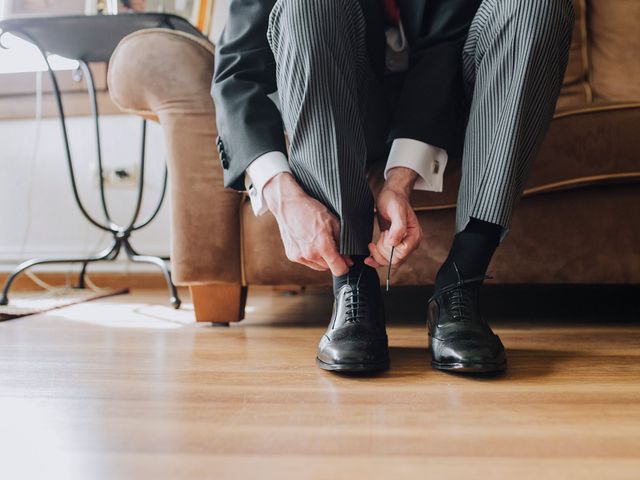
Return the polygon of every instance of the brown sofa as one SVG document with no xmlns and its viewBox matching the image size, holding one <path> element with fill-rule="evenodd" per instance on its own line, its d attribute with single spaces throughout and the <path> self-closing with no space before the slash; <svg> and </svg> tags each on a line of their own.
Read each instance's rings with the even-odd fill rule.
<svg viewBox="0 0 640 480">
<path fill-rule="evenodd" d="M 497 283 L 640 283 L 640 35 L 640 2 L 636 0 L 574 0 L 577 20 L 565 83 L 550 130 L 531 173 L 521 205 L 513 221 L 511 231 L 489 269 Z M 159 121 L 164 130 L 170 171 L 172 207 L 172 260 L 175 283 L 190 286 L 198 321 L 226 322 L 241 320 L 248 285 L 308 285 L 329 284 L 330 276 L 287 262 L 272 215 L 255 218 L 245 195 L 222 188 L 222 173 L 215 147 L 216 133 L 214 107 L 209 93 L 213 67 L 214 47 L 207 42 L 175 31 L 155 29 L 136 32 L 123 40 L 111 58 L 108 83 L 113 100 L 123 109 Z M 452 166 L 447 173 L 444 193 L 416 193 L 413 200 L 425 233 L 425 241 L 409 262 L 393 274 L 394 285 L 430 284 L 447 251 L 454 231 L 454 211 L 460 167 Z M 376 190 L 382 182 L 379 169 L 371 173 L 372 189 Z"/>
</svg>

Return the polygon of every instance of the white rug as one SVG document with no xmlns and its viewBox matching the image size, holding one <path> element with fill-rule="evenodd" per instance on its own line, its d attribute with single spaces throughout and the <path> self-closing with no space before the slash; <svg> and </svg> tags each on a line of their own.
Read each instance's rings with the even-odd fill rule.
<svg viewBox="0 0 640 480">
<path fill-rule="evenodd" d="M 54 292 L 20 292 L 10 296 L 9 305 L 4 306 L 0 306 L 0 321 L 8 320 L 38 313 L 41 313 L 67 306 L 107 297 L 129 293 L 129 289 L 127 288 L 116 290 L 107 289 L 99 291 L 94 291 L 87 289 L 70 289 L 72 288 Z"/>
</svg>

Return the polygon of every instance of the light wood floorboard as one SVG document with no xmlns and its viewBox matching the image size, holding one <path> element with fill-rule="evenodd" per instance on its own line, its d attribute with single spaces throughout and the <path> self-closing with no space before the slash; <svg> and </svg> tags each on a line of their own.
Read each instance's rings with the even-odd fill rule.
<svg viewBox="0 0 640 480">
<path fill-rule="evenodd" d="M 491 378 L 453 376 L 429 369 L 424 327 L 417 319 L 425 300 L 404 303 L 394 312 L 389 330 L 393 368 L 382 376 L 344 377 L 321 371 L 314 364 L 315 348 L 331 308 L 324 291 L 290 295 L 265 289 L 251 289 L 246 321 L 225 329 L 194 323 L 189 305 L 177 312 L 165 305 L 165 291 L 143 292 L 77 305 L 46 314 L 0 323 L 0 478 L 98 479 L 395 479 L 454 478 L 640 479 L 640 320 L 633 314 L 624 318 L 496 318 L 495 325 L 509 352 L 509 370 L 505 375 Z"/>
</svg>

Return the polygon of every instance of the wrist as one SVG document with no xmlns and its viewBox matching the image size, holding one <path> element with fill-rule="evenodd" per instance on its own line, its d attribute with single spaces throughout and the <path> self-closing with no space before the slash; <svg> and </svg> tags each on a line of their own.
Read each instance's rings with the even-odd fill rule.
<svg viewBox="0 0 640 480">
<path fill-rule="evenodd" d="M 263 187 L 263 197 L 268 209 L 275 214 L 280 210 L 283 202 L 287 199 L 297 195 L 304 194 L 304 192 L 290 172 L 280 172 L 269 180 Z"/>
<path fill-rule="evenodd" d="M 385 188 L 387 188 L 403 195 L 408 198 L 410 195 L 418 178 L 418 173 L 408 167 L 394 167 L 387 172 L 387 176 L 385 184 Z"/>
</svg>

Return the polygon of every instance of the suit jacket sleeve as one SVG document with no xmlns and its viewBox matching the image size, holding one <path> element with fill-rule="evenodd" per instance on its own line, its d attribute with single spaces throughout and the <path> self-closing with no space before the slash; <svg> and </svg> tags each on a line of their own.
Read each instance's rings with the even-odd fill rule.
<svg viewBox="0 0 640 480">
<path fill-rule="evenodd" d="M 267 41 L 268 16 L 276 0 L 230 0 L 228 20 L 217 47 L 212 92 L 216 110 L 216 121 L 219 134 L 217 144 L 224 173 L 224 186 L 244 190 L 244 172 L 251 162 L 263 154 L 272 151 L 286 152 L 282 120 L 279 110 L 268 96 L 277 90 L 274 58 Z"/>
<path fill-rule="evenodd" d="M 469 27 L 481 0 L 429 0 L 421 18 L 417 20 L 413 18 L 403 19 L 403 23 L 408 25 L 407 32 L 411 46 L 410 69 L 406 77 L 395 112 L 389 139 L 390 143 L 397 138 L 409 138 L 421 141 L 447 150 L 450 155 L 456 156 L 460 155 L 468 111 L 468 104 L 464 87 L 462 68 L 462 51 Z"/>
</svg>

